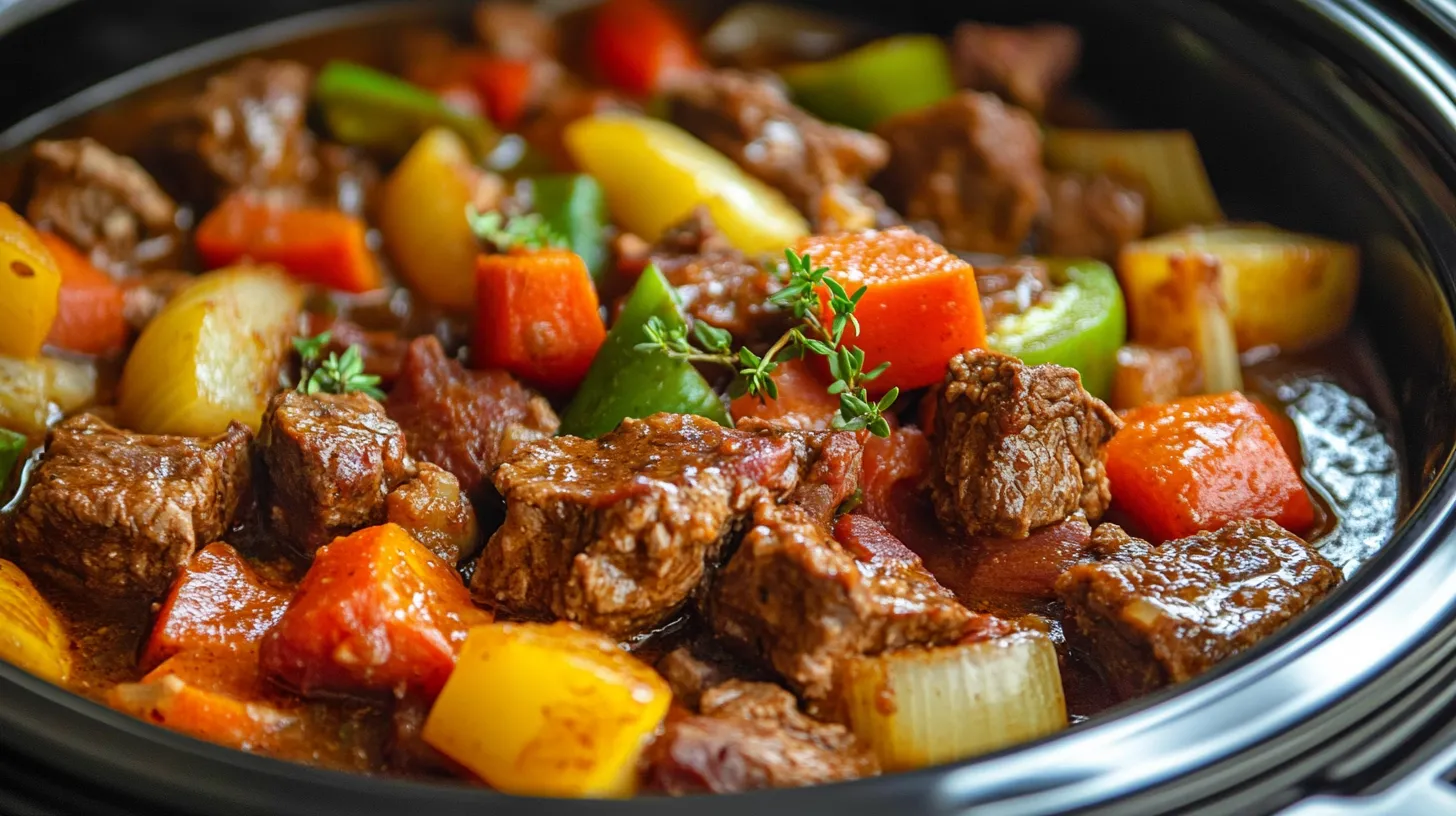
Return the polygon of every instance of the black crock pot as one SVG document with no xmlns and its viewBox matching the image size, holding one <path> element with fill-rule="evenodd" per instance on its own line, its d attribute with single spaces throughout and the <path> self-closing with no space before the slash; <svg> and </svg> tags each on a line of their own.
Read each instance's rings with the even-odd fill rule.
<svg viewBox="0 0 1456 816">
<path fill-rule="evenodd" d="M 567 802 L 503 797 L 460 785 L 411 783 L 319 771 L 219 748 L 140 723 L 0 664 L 0 811 L 11 813 L 428 814 L 595 813 L 865 813 L 958 812 L 1021 814 L 1060 812 L 1274 812 L 1304 800 L 1303 813 L 1328 812 L 1340 802 L 1381 804 L 1392 813 L 1456 812 L 1456 798 L 1442 799 L 1443 764 L 1422 767 L 1456 736 L 1456 493 L 1450 470 L 1456 419 L 1456 75 L 1446 58 L 1456 54 L 1456 19 L 1445 0 L 1068 0 L 853 4 L 855 11 L 901 28 L 946 32 L 962 15 L 995 20 L 1063 19 L 1081 27 L 1088 40 L 1083 86 L 1129 125 L 1189 127 L 1196 133 L 1223 201 L 1235 215 L 1359 241 L 1366 259 L 1360 318 L 1387 373 L 1403 436 L 1407 510 L 1393 540 L 1326 603 L 1259 647 L 1193 682 L 1126 705 L 1054 738 L 966 763 L 822 788 L 685 801 Z M 133 92 L 248 51 L 359 26 L 384 39 L 401 16 L 460 13 L 460 5 L 352 6 L 330 2 L 128 2 L 124 0 L 15 0 L 0 7 L 0 152 Z"/>
</svg>

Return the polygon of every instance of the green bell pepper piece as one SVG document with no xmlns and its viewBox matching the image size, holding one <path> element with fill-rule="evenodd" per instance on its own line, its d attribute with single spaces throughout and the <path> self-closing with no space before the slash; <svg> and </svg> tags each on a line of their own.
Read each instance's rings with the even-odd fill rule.
<svg viewBox="0 0 1456 816">
<path fill-rule="evenodd" d="M 624 308 L 594 360 L 583 383 L 564 412 L 559 432 L 591 439 L 615 429 L 624 418 L 641 418 L 660 412 L 700 415 L 726 426 L 730 424 L 724 402 L 691 362 L 671 357 L 661 350 L 638 350 L 635 346 L 645 341 L 645 327 L 650 317 L 656 316 L 672 329 L 687 325 L 672 288 L 655 266 L 649 266 L 638 280 Z"/>
<path fill-rule="evenodd" d="M 956 89 L 947 48 L 940 38 L 929 35 L 901 35 L 875 41 L 836 58 L 821 62 L 793 64 L 780 69 L 780 74 L 799 104 L 822 118 L 865 130 L 896 114 L 930 105 L 954 94 Z"/>
<path fill-rule="evenodd" d="M 327 64 L 316 79 L 314 92 L 332 135 L 342 143 L 404 154 L 428 128 L 441 125 L 456 131 L 465 141 L 477 158 L 486 158 L 496 144 L 497 134 L 486 120 L 454 109 L 433 93 L 397 77 L 350 62 L 334 61 Z"/>
<path fill-rule="evenodd" d="M 29 440 L 25 435 L 5 429 L 0 428 L 0 495 L 5 490 L 15 470 L 17 463 L 24 454 L 28 446 Z"/>
<path fill-rule="evenodd" d="M 1017 357 L 1029 365 L 1051 363 L 1077 369 L 1088 393 L 1103 399 L 1109 397 L 1118 350 L 1126 341 L 1126 312 L 1123 296 L 1115 275 L 1105 263 L 1089 260 L 1049 260 L 1048 266 L 1049 277 L 1054 286 L 1049 301 L 1034 306 L 1023 313 L 1004 317 L 988 328 L 988 344 L 991 348 Z"/>
<path fill-rule="evenodd" d="M 566 239 L 567 248 L 582 258 L 595 281 L 600 283 L 606 274 L 608 258 L 605 235 L 608 218 L 605 196 L 601 187 L 592 176 L 581 174 L 557 174 L 531 178 L 532 209 L 540 214 L 552 232 Z"/>
</svg>

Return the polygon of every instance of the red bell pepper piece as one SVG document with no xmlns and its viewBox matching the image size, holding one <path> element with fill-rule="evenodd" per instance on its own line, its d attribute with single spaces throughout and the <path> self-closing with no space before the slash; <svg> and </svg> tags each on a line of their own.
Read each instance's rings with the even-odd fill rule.
<svg viewBox="0 0 1456 816">
<path fill-rule="evenodd" d="M 206 648 L 240 652 L 256 644 L 284 612 L 290 598 L 290 592 L 262 582 L 250 565 L 228 544 L 219 542 L 208 546 L 193 556 L 171 588 L 159 612 L 141 659 L 141 668 L 148 669 L 181 652 Z"/>
<path fill-rule="evenodd" d="M 335 210 L 306 208 L 290 209 L 271 206 L 245 193 L 233 193 L 203 219 L 197 230 L 196 242 L 199 253 L 210 269 L 245 261 L 278 264 L 297 279 L 342 291 L 358 293 L 378 288 L 382 285 L 381 272 L 366 242 L 367 227 L 363 221 Z"/>
<path fill-rule="evenodd" d="M 472 60 L 469 73 L 474 88 L 487 116 L 503 129 L 512 130 L 519 122 L 526 108 L 532 83 L 534 66 L 532 61 L 487 57 Z"/>
<path fill-rule="evenodd" d="M 608 83 L 635 95 L 647 96 L 657 90 L 665 80 L 673 75 L 704 68 L 704 64 L 693 38 L 678 19 L 667 9 L 654 0 L 609 0 L 598 9 L 590 37 L 592 61 L 600 76 Z"/>
<path fill-rule="evenodd" d="M 108 275 L 98 269 L 65 239 L 44 231 L 36 233 L 55 261 L 61 274 L 57 312 L 46 340 L 47 345 L 87 354 L 104 354 L 124 348 L 127 337 L 127 326 L 124 316 L 124 300 L 122 287 Z"/>
<path fill-rule="evenodd" d="M 1269 518 L 1294 533 L 1306 531 L 1314 521 L 1314 508 L 1297 470 L 1277 433 L 1256 404 L 1237 392 L 1191 397 L 1170 403 L 1136 408 L 1124 414 L 1125 426 L 1105 448 L 1106 467 L 1115 504 L 1129 516 L 1138 530 L 1156 543 L 1222 527 L 1232 521 Z"/>
<path fill-rule="evenodd" d="M 568 250 L 547 249 L 478 256 L 476 276 L 477 313 L 471 356 L 476 367 L 503 369 L 542 389 L 558 393 L 570 392 L 580 384 L 606 337 L 595 287 L 583 259 Z"/>
</svg>

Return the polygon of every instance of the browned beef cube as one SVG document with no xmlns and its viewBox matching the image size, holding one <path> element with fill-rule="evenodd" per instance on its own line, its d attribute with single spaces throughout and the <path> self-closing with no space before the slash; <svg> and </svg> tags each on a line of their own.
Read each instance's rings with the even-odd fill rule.
<svg viewBox="0 0 1456 816">
<path fill-rule="evenodd" d="M 439 466 L 454 475 L 468 494 L 475 495 L 509 450 L 516 445 L 555 434 L 560 422 L 545 399 L 525 387 L 508 374 L 500 370 L 468 371 L 446 356 L 438 340 L 431 335 L 414 339 L 405 352 L 396 383 L 385 403 L 389 414 L 404 429 L 412 456 Z"/>
<path fill-rule="evenodd" d="M 428 462 L 419 462 L 417 477 L 402 484 L 388 495 L 386 509 L 386 520 L 399 525 L 411 533 L 417 540 L 447 563 L 455 564 L 463 558 L 474 554 L 478 544 L 478 532 L 476 516 L 472 505 L 453 475 Z"/>
<path fill-rule="evenodd" d="M 668 620 L 700 585 L 708 568 L 720 561 L 722 547 L 758 498 L 781 499 L 798 485 L 829 434 L 734 431 L 692 415 L 659 414 L 640 420 L 626 419 L 616 430 L 595 440 L 563 437 L 525 447 L 496 470 L 494 483 L 506 500 L 506 520 L 486 546 L 471 585 L 478 601 L 513 614 L 564 618 L 623 638 Z"/>
<path fill-rule="evenodd" d="M 781 84 L 771 75 L 754 75 L 730 69 L 689 74 L 667 92 L 672 121 L 734 160 L 750 174 L 783 192 L 790 202 L 818 223 L 824 193 L 833 189 L 865 203 L 872 221 L 862 227 L 874 227 L 873 217 L 884 205 L 865 183 L 889 161 L 886 142 L 871 134 L 823 122 L 791 103 Z M 823 225 L 816 225 L 816 231 L 826 231 Z"/>
<path fill-rule="evenodd" d="M 700 702 L 705 692 L 730 680 L 746 680 L 762 678 L 762 673 L 731 655 L 712 637 L 705 634 L 684 646 L 678 647 L 660 658 L 655 665 L 656 670 L 669 682 L 675 703 L 696 712 L 700 707 Z"/>
<path fill-rule="evenodd" d="M 878 653 L 908 646 L 951 643 L 961 638 L 975 623 L 975 617 L 926 571 L 917 556 L 888 534 L 847 536 L 855 547 L 853 551 L 834 539 L 827 528 L 799 507 L 762 502 L 755 508 L 753 524 L 734 555 L 712 580 L 704 611 L 714 631 L 728 642 L 766 661 L 807 699 L 822 700 L 832 691 L 837 667 L 847 658 Z"/>
<path fill-rule="evenodd" d="M 265 496 L 270 521 L 276 535 L 299 552 L 309 555 L 339 536 L 386 521 L 386 498 L 393 489 L 415 475 L 415 465 L 408 453 L 404 434 L 379 403 L 364 394 L 303 394 L 289 389 L 274 396 L 264 417 L 259 439 L 268 477 Z"/>
<path fill-rule="evenodd" d="M 1076 30 L 1066 25 L 1043 24 L 1017 28 L 963 22 L 955 31 L 953 42 L 953 68 L 957 82 L 961 87 L 996 93 L 1011 102 L 1040 115 L 1076 69 L 1080 56 L 1080 38 Z"/>
<path fill-rule="evenodd" d="M 1048 215 L 1042 231 L 1042 251 L 1046 254 L 1071 257 L 1090 257 L 1111 261 L 1116 259 L 1123 245 L 1143 236 L 1147 221 L 1145 198 L 1139 191 L 1121 184 L 1106 174 L 1089 177 L 1078 174 L 1053 174 L 1047 177 Z"/>
<path fill-rule="evenodd" d="M 244 188 L 256 190 L 296 187 L 312 181 L 319 172 L 313 136 L 305 127 L 309 95 L 313 79 L 311 69 L 293 61 L 249 59 L 229 71 L 213 74 L 192 106 L 201 129 L 194 148 L 225 190 Z"/>
<path fill-rule="evenodd" d="M 1273 633 L 1330 591 L 1340 580 L 1340 573 L 1314 548 L 1272 521 L 1233 522 L 1222 529 L 1164 543 L 1144 554 L 1075 566 L 1059 577 L 1057 588 L 1077 629 L 1090 639 L 1098 659 L 1115 688 L 1124 698 L 1139 695 L 1165 685 L 1188 680 Z"/>
<path fill-rule="evenodd" d="M 952 531 L 1023 539 L 1035 528 L 1058 522 L 1080 509 L 1095 523 L 1106 509 L 1111 497 L 1100 451 L 1122 424 L 1107 406 L 1084 390 L 1076 370 L 1053 365 L 1028 367 L 1012 356 L 984 350 L 971 350 L 954 357 L 938 399 L 932 437 L 931 486 L 937 517 Z"/>
<path fill-rule="evenodd" d="M 54 430 L 29 492 L 15 512 L 12 527 L 15 558 L 30 576 L 83 599 L 101 604 L 146 604 L 161 597 L 196 549 L 218 540 L 227 530 L 250 481 L 249 444 L 253 434 L 237 422 L 212 439 L 145 435 L 119 430 L 94 417 L 85 414 L 63 421 Z"/>
<path fill-rule="evenodd" d="M 945 244 L 955 249 L 1004 254 L 1017 252 L 1028 237 L 1044 202 L 1041 132 L 1034 118 L 1023 110 L 1006 105 L 994 95 L 964 92 L 933 105 L 900 114 L 881 124 L 876 130 L 891 144 L 891 160 L 879 179 L 888 200 L 911 221 L 928 220 L 939 226 Z"/>
<path fill-rule="evenodd" d="M 32 153 L 36 168 L 35 187 L 26 212 L 29 221 L 40 227 L 53 230 L 90 256 L 95 264 L 119 274 L 174 263 L 182 244 L 182 234 L 176 223 L 177 205 L 136 161 L 116 154 L 90 138 L 65 141 L 42 141 L 35 143 Z"/>
<path fill-rule="evenodd" d="M 477 38 L 492 54 L 506 59 L 521 60 L 553 59 L 558 53 L 558 32 L 554 22 L 532 3 L 519 0 L 486 0 L 475 7 L 472 19 Z"/>
<path fill-rule="evenodd" d="M 703 694 L 701 715 L 672 715 L 662 735 L 648 748 L 644 760 L 644 784 L 645 788 L 676 795 L 699 793 L 726 793 L 775 788 L 797 787 L 878 775 L 879 768 L 874 756 L 845 726 L 817 721 L 799 711 L 795 697 L 777 685 L 731 680 Z"/>
</svg>

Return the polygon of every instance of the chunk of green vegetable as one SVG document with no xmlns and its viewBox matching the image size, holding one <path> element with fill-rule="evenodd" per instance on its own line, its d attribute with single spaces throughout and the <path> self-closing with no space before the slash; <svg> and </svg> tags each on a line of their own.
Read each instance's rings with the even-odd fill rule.
<svg viewBox="0 0 1456 816">
<path fill-rule="evenodd" d="M 686 325 L 671 287 L 655 266 L 649 266 L 643 273 L 562 419 L 560 433 L 592 438 L 613 430 L 624 418 L 641 418 L 660 412 L 695 414 L 727 426 L 730 422 L 722 399 L 690 361 L 672 358 L 662 351 L 637 349 L 645 335 L 645 327 L 650 317 L 657 317 L 671 328 Z"/>
<path fill-rule="evenodd" d="M 397 77 L 349 62 L 332 61 L 319 73 L 313 90 L 332 135 L 342 143 L 404 154 L 425 131 L 434 126 L 445 126 L 459 133 L 477 158 L 485 158 L 496 144 L 497 134 L 485 119 L 454 109 L 436 95 Z"/>
<path fill-rule="evenodd" d="M 28 446 L 28 438 L 24 435 L 0 427 L 0 495 L 5 489 L 10 481 L 18 462 L 24 454 Z"/>
<path fill-rule="evenodd" d="M 566 247 L 582 258 L 595 281 L 600 282 L 608 270 L 605 231 L 608 221 L 606 201 L 602 188 L 591 176 L 580 174 L 541 175 L 530 179 L 533 210 L 540 214 L 552 232 L 566 241 Z"/>
<path fill-rule="evenodd" d="M 798 103 L 822 118 L 865 130 L 894 115 L 926 106 L 953 95 L 955 91 L 948 52 L 942 39 L 929 35 L 902 35 L 875 41 L 831 60 L 790 65 L 779 70 Z"/>
</svg>

